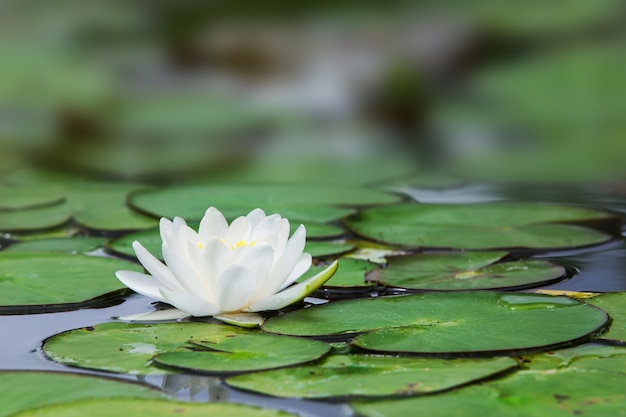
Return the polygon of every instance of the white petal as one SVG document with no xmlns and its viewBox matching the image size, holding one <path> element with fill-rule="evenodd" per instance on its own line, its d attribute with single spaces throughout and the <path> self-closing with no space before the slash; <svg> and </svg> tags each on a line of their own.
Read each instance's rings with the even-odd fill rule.
<svg viewBox="0 0 626 417">
<path fill-rule="evenodd" d="M 246 256 L 242 259 L 241 264 L 246 266 L 253 273 L 255 281 L 255 286 L 256 290 L 252 297 L 248 302 L 253 302 L 268 295 L 266 288 L 269 284 L 270 278 L 270 272 L 273 261 L 273 248 L 266 243 L 262 243 L 250 248 Z"/>
<path fill-rule="evenodd" d="M 224 237 L 224 242 L 225 240 L 227 246 L 231 247 L 236 245 L 240 240 L 248 241 L 250 234 L 251 230 L 251 226 L 250 222 L 247 218 L 243 217 L 239 217 L 233 221 L 230 226 Z"/>
<path fill-rule="evenodd" d="M 204 299 L 198 297 L 194 295 L 166 290 L 162 290 L 162 295 L 166 302 L 183 311 L 188 313 L 193 316 L 199 317 L 206 316 L 210 316 L 218 313 L 219 309 L 215 305 Z"/>
<path fill-rule="evenodd" d="M 156 279 L 152 276 L 133 271 L 121 270 L 115 273 L 117 278 L 126 286 L 136 292 L 143 295 L 160 301 L 164 301 L 159 291 L 163 288 Z"/>
<path fill-rule="evenodd" d="M 218 278 L 216 295 L 219 308 L 221 312 L 233 312 L 238 311 L 246 306 L 256 290 L 256 284 L 253 272 L 245 266 L 238 264 L 232 264 L 223 271 Z"/>
<path fill-rule="evenodd" d="M 189 259 L 184 259 L 179 252 L 173 251 L 168 244 L 163 243 L 162 248 L 164 259 L 169 269 L 174 275 L 182 288 L 182 292 L 186 292 L 190 294 L 195 294 L 199 297 L 206 297 L 207 291 L 202 279 L 198 276 L 197 268 L 192 267 L 189 263 Z"/>
<path fill-rule="evenodd" d="M 185 224 L 180 226 L 179 231 L 179 243 L 181 247 L 185 247 L 185 251 L 186 253 L 186 247 L 187 243 L 192 243 L 197 246 L 199 239 L 198 235 L 192 228 Z"/>
<path fill-rule="evenodd" d="M 232 257 L 232 251 L 223 243 L 219 237 L 215 236 L 207 241 L 205 245 L 204 254 L 201 260 L 204 264 L 205 275 L 201 277 L 207 289 L 207 298 L 215 304 L 217 305 L 216 293 L 215 293 L 217 286 L 217 278 L 224 269 L 233 262 Z"/>
<path fill-rule="evenodd" d="M 210 207 L 206 212 L 200 223 L 198 235 L 201 241 L 206 242 L 210 237 L 215 236 L 223 237 L 228 229 L 228 224 L 222 213 L 214 207 Z"/>
<path fill-rule="evenodd" d="M 280 259 L 278 259 L 270 274 L 272 277 L 272 282 L 273 286 L 272 293 L 274 293 L 280 289 L 290 276 L 296 265 L 300 260 L 304 248 L 306 236 L 304 226 L 300 225 L 291 238 L 287 243 L 287 245 Z"/>
<path fill-rule="evenodd" d="M 303 253 L 289 276 L 280 288 L 279 291 L 287 287 L 297 280 L 301 276 L 310 269 L 312 262 L 312 256 L 308 253 Z"/>
<path fill-rule="evenodd" d="M 172 233 L 173 224 L 172 223 L 169 219 L 163 217 L 163 218 L 160 219 L 160 233 L 162 241 L 165 242 L 166 240 L 166 236 L 168 233 Z"/>
<path fill-rule="evenodd" d="M 334 261 L 330 266 L 313 277 L 299 284 L 292 286 L 277 294 L 259 300 L 242 311 L 254 312 L 270 310 L 277 310 L 299 301 L 318 288 L 331 278 L 338 268 L 338 261 Z"/>
<path fill-rule="evenodd" d="M 277 223 L 275 227 L 275 243 L 273 244 L 275 251 L 275 264 L 284 252 L 289 238 L 290 229 L 290 225 L 288 219 L 280 219 Z"/>
<path fill-rule="evenodd" d="M 174 290 L 182 290 L 182 288 L 172 271 L 154 256 L 142 245 L 137 241 L 133 241 L 132 246 L 138 259 L 145 269 L 159 282 L 165 287 Z"/>
<path fill-rule="evenodd" d="M 172 308 L 164 310 L 159 310 L 131 315 L 115 317 L 120 320 L 133 321 L 158 321 L 175 320 L 185 318 L 190 316 L 190 314 L 175 308 Z"/>
<path fill-rule="evenodd" d="M 258 208 L 257 208 L 253 210 L 245 217 L 250 221 L 250 223 L 253 229 L 264 219 L 266 218 L 266 214 L 265 213 L 262 209 Z"/>
<path fill-rule="evenodd" d="M 276 235 L 277 231 L 277 224 L 281 218 L 278 214 L 274 214 L 263 219 L 257 224 L 253 228 L 251 234 L 251 240 L 260 241 L 264 241 L 270 236 Z"/>
</svg>

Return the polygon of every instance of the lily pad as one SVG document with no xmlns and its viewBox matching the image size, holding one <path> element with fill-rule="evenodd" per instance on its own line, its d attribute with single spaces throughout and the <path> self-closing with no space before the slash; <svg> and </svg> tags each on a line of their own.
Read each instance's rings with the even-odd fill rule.
<svg viewBox="0 0 626 417">
<path fill-rule="evenodd" d="M 90 237 L 81 236 L 77 237 L 36 239 L 13 243 L 4 250 L 6 252 L 58 252 L 81 253 L 85 253 L 93 251 L 101 247 L 106 243 L 107 239 L 102 237 Z"/>
<path fill-rule="evenodd" d="M 352 251 L 355 247 L 355 245 L 350 243 L 340 242 L 309 241 L 307 241 L 305 245 L 304 251 L 310 253 L 314 257 L 324 257 L 328 256 L 341 254 Z"/>
<path fill-rule="evenodd" d="M 111 398 L 107 399 L 76 401 L 27 410 L 15 415 L 17 417 L 57 417 L 80 416 L 103 417 L 117 417 L 123 415 L 161 417 L 181 416 L 196 417 L 235 415 L 239 417 L 296 417 L 296 415 L 284 411 L 259 408 L 247 405 L 220 402 L 214 403 L 198 403 L 171 401 L 128 399 Z"/>
<path fill-rule="evenodd" d="M 340 301 L 296 311 L 267 320 L 262 327 L 265 331 L 288 335 L 311 336 L 352 335 L 364 333 L 353 340 L 353 344 L 364 349 L 388 352 L 406 352 L 426 354 L 459 354 L 510 353 L 528 350 L 539 350 L 581 341 L 598 331 L 606 324 L 608 318 L 604 311 L 573 299 L 536 294 L 487 292 L 476 291 L 460 292 L 438 292 L 400 296 Z"/>
<path fill-rule="evenodd" d="M 341 258 L 339 261 L 339 267 L 337 271 L 329 281 L 325 285 L 325 287 L 341 288 L 360 287 L 371 288 L 373 284 L 365 282 L 365 274 L 373 269 L 378 268 L 376 264 L 364 260 L 358 259 Z M 299 282 L 303 281 L 322 271 L 327 265 L 317 265 L 313 267 L 296 281 Z"/>
<path fill-rule="evenodd" d="M 44 205 L 37 205 L 19 210 L 5 210 L 0 212 L 0 230 L 5 232 L 22 231 L 29 231 L 60 226 L 73 219 L 78 223 L 91 229 L 102 231 L 143 229 L 157 225 L 156 220 L 131 210 L 126 204 L 126 199 L 129 193 L 143 186 L 136 184 L 119 184 L 107 182 L 80 180 L 53 173 L 37 172 L 24 174 L 27 178 L 21 181 L 17 180 L 15 187 L 25 193 L 35 193 L 42 188 L 49 187 L 58 191 L 63 198 L 50 204 Z"/>
<path fill-rule="evenodd" d="M 601 335 L 602 338 L 623 341 L 621 342 L 626 342 L 626 292 L 619 292 L 617 293 L 609 293 L 594 297 L 588 300 L 588 303 L 603 309 L 607 311 L 612 320 L 611 326 L 609 327 L 608 331 Z"/>
<path fill-rule="evenodd" d="M 43 346 L 44 353 L 51 359 L 57 362 L 82 368 L 134 374 L 162 374 L 168 372 L 152 366 L 152 357 L 157 354 L 182 348 L 194 342 L 205 343 L 218 343 L 229 337 L 244 334 L 251 334 L 250 330 L 245 330 L 239 327 L 222 324 L 192 322 L 155 324 L 133 324 L 117 322 L 111 322 L 61 333 L 46 340 Z"/>
<path fill-rule="evenodd" d="M 523 260 L 504 262 L 499 262 L 508 254 L 504 252 L 460 252 L 458 253 L 421 253 L 416 255 L 388 258 L 390 265 L 383 269 L 378 269 L 367 275 L 368 280 L 377 282 L 383 285 L 414 290 L 457 290 L 500 289 L 521 289 L 548 284 L 557 281 L 565 276 L 565 268 L 544 260 Z"/>
<path fill-rule="evenodd" d="M 46 187 L 41 187 L 38 189 L 26 189 L 22 187 L 16 187 L 8 185 L 0 185 L 0 209 L 5 210 L 14 210 L 27 209 L 37 207 L 53 205 L 61 203 L 64 199 L 63 193 L 57 189 Z"/>
<path fill-rule="evenodd" d="M 318 359 L 330 350 L 330 346 L 326 343 L 308 339 L 260 334 L 242 334 L 230 336 L 216 342 L 210 341 L 195 341 L 184 350 L 160 353 L 153 358 L 156 365 L 189 372 L 216 374 L 245 372 L 277 368 L 293 365 Z"/>
<path fill-rule="evenodd" d="M 46 252 L 4 252 L 0 253 L 0 314 L 12 314 L 35 313 L 70 310 L 106 302 L 112 296 L 112 292 L 124 288 L 114 275 L 117 270 L 129 268 L 136 271 L 141 271 L 140 267 L 124 260 L 93 256 Z"/>
<path fill-rule="evenodd" d="M 588 208 L 572 206 L 530 203 L 480 203 L 463 205 L 441 204 L 409 204 L 371 208 L 345 220 L 349 229 L 358 234 L 378 241 L 412 247 L 474 249 L 521 248 L 541 250 L 586 246 L 603 243 L 615 238 L 610 235 L 581 225 L 594 223 L 599 226 L 609 228 L 617 234 L 618 229 L 615 215 Z"/>
<path fill-rule="evenodd" d="M 209 206 L 218 207 L 228 220 L 245 214 L 255 208 L 261 208 L 267 213 L 277 213 L 293 222 L 307 222 L 324 223 L 342 218 L 354 212 L 352 209 L 340 206 L 351 206 L 392 203 L 400 200 L 399 196 L 378 191 L 352 187 L 337 187 L 321 185 L 272 185 L 262 184 L 248 185 L 240 184 L 238 185 L 190 185 L 173 187 L 134 193 L 129 200 L 130 205 L 140 211 L 156 217 L 182 217 L 188 220 L 200 220 Z"/>
<path fill-rule="evenodd" d="M 0 371 L 0 416 L 4 417 L 26 409 L 88 398 L 93 399 L 97 398 L 124 397 L 152 399 L 170 398 L 163 393 L 145 386 L 120 380 L 93 376 L 68 373 L 33 371 Z"/>
<path fill-rule="evenodd" d="M 464 415 L 512 416 L 516 417 L 537 416 L 564 416 L 580 415 L 598 417 L 609 415 L 622 415 L 626 401 L 623 385 L 626 381 L 626 375 L 623 371 L 626 361 L 626 356 L 620 355 L 613 357 L 582 357 L 567 365 L 563 364 L 555 368 L 519 371 L 501 379 L 432 396 L 425 396 L 412 399 L 352 403 L 353 408 L 362 416 L 380 417 L 406 415 L 417 409 L 429 416 L 442 416 L 458 415 L 459 410 L 463 410 Z"/>
<path fill-rule="evenodd" d="M 320 398 L 365 396 L 369 397 L 394 396 L 409 396 L 437 392 L 492 376 L 516 367 L 518 362 L 506 357 L 491 359 L 458 359 L 452 360 L 356 355 L 333 355 L 314 366 L 302 366 L 230 377 L 226 381 L 229 386 L 280 397 Z"/>
</svg>

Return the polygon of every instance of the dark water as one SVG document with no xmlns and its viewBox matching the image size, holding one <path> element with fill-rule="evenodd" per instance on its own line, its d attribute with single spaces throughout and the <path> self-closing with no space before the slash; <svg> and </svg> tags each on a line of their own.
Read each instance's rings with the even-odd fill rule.
<svg viewBox="0 0 626 417">
<path fill-rule="evenodd" d="M 46 359 L 40 349 L 42 341 L 57 333 L 76 328 L 111 321 L 113 317 L 153 310 L 149 300 L 139 295 L 130 295 L 120 304 L 104 308 L 45 314 L 6 316 L 0 316 L 0 369 L 9 370 L 25 369 L 32 370 L 51 370 L 71 372 L 88 372 L 55 363 Z M 318 401 L 287 400 L 251 394 L 231 389 L 223 385 L 217 378 L 188 375 L 175 375 L 139 377 L 102 373 L 109 376 L 139 381 L 158 387 L 184 400 L 199 401 L 228 401 L 282 409 L 306 416 L 342 417 L 353 415 L 346 403 L 333 403 Z M 568 267 L 572 272 L 572 276 L 562 281 L 543 288 L 563 290 L 601 292 L 626 291 L 626 246 L 622 234 L 615 241 L 599 246 L 541 254 L 536 256 L 552 260 Z M 626 212 L 626 196 L 594 191 L 580 191 L 566 193 L 562 191 L 534 190 L 530 193 L 517 193 L 491 186 L 472 186 L 443 191 L 411 189 L 409 194 L 420 202 L 442 202 L 461 203 L 505 199 L 517 199 L 521 197 L 525 200 L 540 201 L 569 202 L 611 210 L 621 213 Z"/>
</svg>

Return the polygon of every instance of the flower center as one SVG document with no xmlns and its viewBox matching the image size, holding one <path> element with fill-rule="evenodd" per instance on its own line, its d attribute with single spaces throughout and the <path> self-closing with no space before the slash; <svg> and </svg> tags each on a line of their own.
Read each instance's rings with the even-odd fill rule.
<svg viewBox="0 0 626 417">
<path fill-rule="evenodd" d="M 228 249 L 233 250 L 239 247 L 246 246 L 255 246 L 256 242 L 256 240 L 250 241 L 240 240 L 235 244 L 228 247 L 230 248 Z M 222 243 L 224 243 L 226 246 L 226 241 L 223 239 L 221 239 Z"/>
</svg>

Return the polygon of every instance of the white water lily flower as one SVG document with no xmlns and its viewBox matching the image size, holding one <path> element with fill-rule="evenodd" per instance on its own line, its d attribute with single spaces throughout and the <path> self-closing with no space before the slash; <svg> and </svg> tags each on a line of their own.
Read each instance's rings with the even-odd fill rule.
<svg viewBox="0 0 626 417">
<path fill-rule="evenodd" d="M 187 225 L 183 219 L 177 217 L 172 221 L 162 218 L 160 224 L 162 242 L 162 253 L 166 266 L 150 253 L 137 241 L 133 242 L 133 248 L 138 259 L 150 275 L 129 271 L 117 271 L 116 275 L 121 282 L 136 292 L 172 305 L 178 309 L 167 313 L 160 312 L 159 318 L 178 318 L 188 316 L 215 316 L 229 322 L 240 324 L 241 314 L 270 310 L 276 310 L 303 299 L 306 295 L 318 288 L 332 276 L 338 267 L 336 262 L 317 275 L 301 283 L 291 286 L 296 280 L 310 268 L 312 261 L 310 253 L 303 253 L 306 235 L 304 226 L 300 225 L 289 239 L 289 221 L 276 214 L 268 216 L 260 209 L 252 210 L 248 215 L 237 218 L 229 225 L 221 212 L 212 206 L 202 219 L 197 233 Z M 151 319 L 151 312 L 140 319 Z"/>
</svg>

